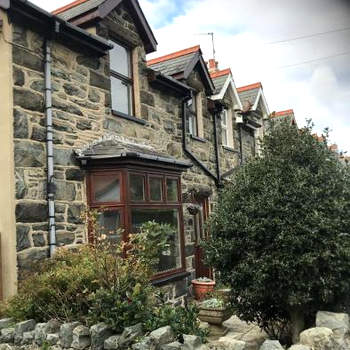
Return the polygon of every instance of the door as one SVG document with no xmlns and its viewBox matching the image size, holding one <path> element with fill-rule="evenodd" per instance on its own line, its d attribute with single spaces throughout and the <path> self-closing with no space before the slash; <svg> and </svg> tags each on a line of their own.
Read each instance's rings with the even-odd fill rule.
<svg viewBox="0 0 350 350">
<path fill-rule="evenodd" d="M 209 233 L 205 228 L 205 223 L 209 216 L 209 200 L 210 199 L 206 198 L 198 201 L 200 208 L 199 212 L 195 215 L 194 219 L 195 225 L 195 274 L 196 278 L 205 277 L 212 278 L 212 270 L 204 264 L 204 254 L 203 249 L 200 245 L 201 242 L 207 238 Z"/>
</svg>

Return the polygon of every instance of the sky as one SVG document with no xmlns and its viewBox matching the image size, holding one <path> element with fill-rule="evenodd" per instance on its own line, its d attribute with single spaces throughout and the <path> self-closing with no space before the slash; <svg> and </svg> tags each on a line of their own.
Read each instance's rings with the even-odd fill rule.
<svg viewBox="0 0 350 350">
<path fill-rule="evenodd" d="M 230 67 L 237 87 L 261 81 L 270 112 L 289 109 L 293 109 L 299 126 L 303 126 L 306 119 L 312 119 L 319 135 L 326 126 L 331 130 L 330 141 L 338 144 L 340 150 L 350 152 L 350 0 L 179 0 L 139 0 L 141 6 L 158 42 L 158 50 L 146 58 L 152 58 L 199 44 L 205 59 L 213 58 L 212 37 L 206 33 L 214 33 L 215 56 L 221 70 Z M 49 11 L 71 2 L 70 0 L 33 0 L 35 4 Z"/>
</svg>

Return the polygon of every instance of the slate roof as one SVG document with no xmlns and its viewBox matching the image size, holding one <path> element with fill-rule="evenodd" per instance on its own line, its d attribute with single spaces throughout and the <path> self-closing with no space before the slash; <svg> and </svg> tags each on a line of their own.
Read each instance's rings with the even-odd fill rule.
<svg viewBox="0 0 350 350">
<path fill-rule="evenodd" d="M 211 73 L 210 76 L 214 84 L 215 88 L 214 94 L 219 94 L 222 89 L 228 77 L 231 73 L 231 71 L 230 69 L 226 69 L 224 70 L 223 70 Z"/>
<path fill-rule="evenodd" d="M 55 14 L 67 21 L 81 14 L 91 10 L 102 4 L 102 3 L 106 1 L 107 0 L 77 0 L 65 6 L 60 8 L 53 11 L 53 14 Z"/>
<path fill-rule="evenodd" d="M 117 139 L 112 138 L 110 139 L 104 139 L 94 143 L 83 150 L 76 150 L 77 159 L 84 160 L 118 159 L 135 159 L 147 161 L 154 161 L 187 168 L 192 166 L 192 163 L 186 161 L 178 160 L 166 154 L 157 151 L 152 147 L 145 145 L 136 144 L 136 143 L 122 139 L 123 138 Z"/>
<path fill-rule="evenodd" d="M 190 48 L 157 58 L 148 61 L 147 65 L 154 70 L 163 73 L 161 74 L 172 76 L 185 71 L 188 66 L 200 51 L 200 46 L 195 46 Z"/>
<path fill-rule="evenodd" d="M 259 92 L 259 91 L 262 87 L 262 85 L 259 81 L 258 83 L 256 83 L 237 88 L 237 91 L 242 104 L 243 105 L 247 102 L 248 102 L 252 105 L 254 105 L 258 96 Z"/>
</svg>

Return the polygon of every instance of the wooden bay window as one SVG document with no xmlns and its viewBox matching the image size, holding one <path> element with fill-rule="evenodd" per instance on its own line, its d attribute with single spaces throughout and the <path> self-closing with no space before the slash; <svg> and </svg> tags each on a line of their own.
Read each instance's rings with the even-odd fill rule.
<svg viewBox="0 0 350 350">
<path fill-rule="evenodd" d="M 100 232 L 105 234 L 114 241 L 127 240 L 128 234 L 133 233 L 137 234 L 142 224 L 148 221 L 155 221 L 162 224 L 169 224 L 172 229 L 168 248 L 160 254 L 155 280 L 186 271 L 185 270 L 183 224 L 183 217 L 181 199 L 181 183 L 180 174 L 160 169 L 137 167 L 121 167 L 119 168 L 101 168 L 91 169 L 88 181 L 88 199 L 90 208 L 99 211 L 98 222 Z M 123 229 L 122 234 L 118 238 L 118 229 Z M 90 237 L 91 242 L 94 237 Z"/>
</svg>

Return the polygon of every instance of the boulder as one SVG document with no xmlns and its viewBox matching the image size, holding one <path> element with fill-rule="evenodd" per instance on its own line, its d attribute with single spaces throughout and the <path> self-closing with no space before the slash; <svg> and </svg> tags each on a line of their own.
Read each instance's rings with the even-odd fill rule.
<svg viewBox="0 0 350 350">
<path fill-rule="evenodd" d="M 331 329 L 336 336 L 343 336 L 350 331 L 349 315 L 345 313 L 338 313 L 322 311 L 318 311 L 316 317 L 316 327 L 325 327 Z"/>
<path fill-rule="evenodd" d="M 135 339 L 143 335 L 142 329 L 142 325 L 143 324 L 139 323 L 133 326 L 127 327 L 126 327 L 120 337 L 119 341 L 119 345 L 121 348 L 126 347 L 132 343 L 133 343 Z"/>
<path fill-rule="evenodd" d="M 59 333 L 61 324 L 58 320 L 54 319 L 51 319 L 46 323 L 45 330 L 47 334 Z"/>
<path fill-rule="evenodd" d="M 15 328 L 5 328 L 0 331 L 0 343 L 13 343 L 15 334 Z"/>
<path fill-rule="evenodd" d="M 35 332 L 36 331 L 28 331 L 30 332 L 25 332 L 24 331 L 23 336 L 21 344 L 24 345 L 30 345 L 34 342 Z"/>
<path fill-rule="evenodd" d="M 236 339 L 226 336 L 222 337 L 220 337 L 218 341 L 219 345 L 223 345 L 223 348 L 229 350 L 244 350 L 246 345 L 245 341 L 237 340 Z M 220 350 L 220 347 L 219 348 Z"/>
<path fill-rule="evenodd" d="M 82 325 L 78 325 L 73 331 L 73 340 L 71 346 L 72 348 L 80 350 L 84 349 L 90 346 L 91 342 L 90 333 L 88 328 Z"/>
<path fill-rule="evenodd" d="M 334 350 L 333 345 L 333 332 L 331 329 L 324 327 L 316 327 L 305 330 L 300 334 L 300 344 L 310 346 L 314 350 Z"/>
<path fill-rule="evenodd" d="M 265 340 L 265 341 L 260 348 L 260 350 L 284 350 L 279 341 L 277 340 Z"/>
<path fill-rule="evenodd" d="M 165 344 L 160 347 L 161 350 L 174 350 L 183 349 L 182 344 L 180 342 L 176 341 L 168 344 Z"/>
<path fill-rule="evenodd" d="M 46 341 L 50 346 L 56 345 L 58 343 L 59 339 L 59 334 L 57 333 L 50 333 L 52 334 L 47 334 Z"/>
<path fill-rule="evenodd" d="M 296 345 L 292 345 L 288 350 L 312 350 L 309 346 L 300 344 L 294 344 Z"/>
<path fill-rule="evenodd" d="M 15 326 L 14 343 L 18 345 L 19 344 L 22 342 L 23 334 L 25 332 L 31 331 L 34 330 L 36 324 L 35 320 L 31 319 L 32 320 L 28 320 L 17 323 Z"/>
<path fill-rule="evenodd" d="M 46 330 L 46 323 L 38 323 L 35 327 L 34 335 L 35 341 L 36 344 L 40 346 L 46 341 L 46 337 L 47 335 L 45 328 Z"/>
<path fill-rule="evenodd" d="M 197 336 L 193 335 L 183 335 L 184 345 L 183 344 L 183 349 L 190 350 L 196 349 L 202 345 L 201 339 Z"/>
<path fill-rule="evenodd" d="M 175 339 L 174 333 L 173 332 L 170 326 L 166 326 L 155 330 L 150 333 L 150 337 L 156 341 L 159 345 L 161 345 L 173 342 Z"/>
<path fill-rule="evenodd" d="M 78 322 L 73 322 L 69 323 L 65 323 L 60 326 L 60 329 L 59 334 L 61 346 L 64 348 L 70 348 L 73 340 L 73 331 L 76 327 L 80 325 L 80 323 Z"/>
<path fill-rule="evenodd" d="M 13 348 L 8 344 L 0 344 L 0 350 L 12 350 Z"/>
<path fill-rule="evenodd" d="M 104 342 L 104 349 L 107 350 L 113 350 L 120 349 L 119 344 L 120 335 L 115 335 L 108 337 Z"/>
<path fill-rule="evenodd" d="M 157 344 L 155 340 L 150 337 L 144 337 L 140 342 L 133 344 L 131 348 L 134 350 L 150 350 L 163 349 L 158 347 L 157 348 Z"/>
<path fill-rule="evenodd" d="M 104 341 L 113 334 L 112 329 L 104 323 L 102 322 L 95 325 L 91 326 L 90 330 L 91 338 L 91 349 L 94 350 L 102 350 L 104 345 Z"/>
<path fill-rule="evenodd" d="M 5 318 L 0 320 L 0 332 L 2 329 L 9 328 L 14 324 L 14 320 L 11 318 Z"/>
</svg>

